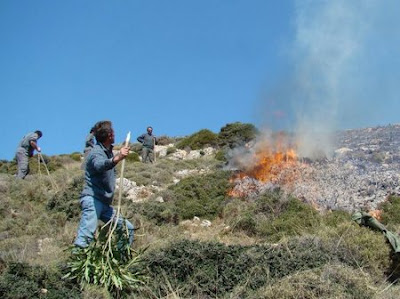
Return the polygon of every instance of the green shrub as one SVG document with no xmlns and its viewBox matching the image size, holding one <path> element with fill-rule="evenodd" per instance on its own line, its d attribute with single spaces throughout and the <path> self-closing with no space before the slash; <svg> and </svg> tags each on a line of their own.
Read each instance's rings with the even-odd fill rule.
<svg viewBox="0 0 400 299">
<path fill-rule="evenodd" d="M 82 175 L 74 178 L 71 184 L 63 191 L 57 193 L 51 197 L 47 204 L 47 209 L 51 211 L 61 212 L 65 213 L 67 219 L 77 219 L 80 214 L 80 205 L 79 203 L 80 195 L 82 191 L 84 183 L 84 179 Z"/>
<path fill-rule="evenodd" d="M 0 297 L 5 299 L 8 298 L 71 298 L 80 298 L 80 292 L 76 284 L 63 280 L 60 272 L 56 270 L 50 270 L 37 266 L 31 266 L 25 263 L 11 263 L 0 277 Z M 47 293 L 44 293 L 43 289 L 47 290 Z"/>
<path fill-rule="evenodd" d="M 175 153 L 177 150 L 177 148 L 173 146 L 174 147 L 168 147 L 166 151 L 166 155 L 169 155 Z"/>
<path fill-rule="evenodd" d="M 182 149 L 189 147 L 190 149 L 195 150 L 201 149 L 207 146 L 213 146 L 217 145 L 218 141 L 218 135 L 214 133 L 207 129 L 203 129 L 195 133 L 190 136 L 183 139 L 179 141 L 176 145 L 177 148 Z"/>
<path fill-rule="evenodd" d="M 78 152 L 75 152 L 69 155 L 72 160 L 79 162 L 82 160 L 82 154 Z"/>
<path fill-rule="evenodd" d="M 67 265 L 65 278 L 79 283 L 82 288 L 86 285 L 92 284 L 102 286 L 108 290 L 114 297 L 119 297 L 144 284 L 146 278 L 143 272 L 143 267 L 141 264 L 141 253 L 137 254 L 130 248 L 128 231 L 124 230 L 119 231 L 117 230 L 110 236 L 108 225 L 97 233 L 93 241 L 85 248 L 73 248 L 73 252 Z"/>
<path fill-rule="evenodd" d="M 6 161 L 8 160 L 1 160 L 0 163 L 0 173 L 13 174 L 17 173 L 17 165 L 16 160 Z"/>
<path fill-rule="evenodd" d="M 261 237 L 266 238 L 271 242 L 277 242 L 283 237 L 300 235 L 311 233 L 314 229 L 319 228 L 322 218 L 317 211 L 310 206 L 292 197 L 286 198 L 280 191 L 269 191 L 259 196 L 252 202 L 250 202 L 236 214 L 225 212 L 227 222 L 232 227 L 234 231 L 242 231 L 251 236 L 255 235 Z"/>
<path fill-rule="evenodd" d="M 180 290 L 180 297 L 222 297 L 240 286 L 244 287 L 248 290 L 256 290 L 279 279 L 305 270 L 316 269 L 333 262 L 339 262 L 342 258 L 341 250 L 333 250 L 335 244 L 323 242 L 320 238 L 303 238 L 291 239 L 287 243 L 276 245 L 264 245 L 244 246 L 236 245 L 226 246 L 220 243 L 207 243 L 196 241 L 183 240 L 172 244 L 167 248 L 152 252 L 145 257 L 145 261 L 148 265 L 150 278 L 148 287 L 161 297 L 169 293 L 164 279 L 168 277 L 168 283 L 173 290 Z M 354 260 L 349 266 L 355 266 Z"/>
<path fill-rule="evenodd" d="M 170 202 L 159 203 L 157 202 L 148 201 L 141 203 L 135 203 L 131 205 L 129 209 L 135 211 L 135 213 L 142 215 L 152 222 L 157 225 L 161 225 L 169 223 L 178 224 L 179 218 L 177 210 L 174 204 Z"/>
<path fill-rule="evenodd" d="M 393 226 L 399 225 L 400 223 L 400 197 L 393 196 L 389 196 L 387 200 L 380 204 L 379 209 L 383 210 L 382 211 L 381 218 L 382 223 L 386 225 Z"/>
<path fill-rule="evenodd" d="M 165 146 L 166 145 L 175 143 L 176 139 L 175 138 L 164 135 L 163 135 L 159 137 L 157 137 L 157 145 Z"/>
<path fill-rule="evenodd" d="M 364 299 L 372 298 L 375 293 L 372 287 L 375 285 L 373 277 L 364 272 L 359 269 L 354 269 L 344 265 L 337 264 L 335 265 L 325 265 L 321 268 L 302 271 L 291 276 L 286 277 L 267 287 L 262 288 L 251 295 L 254 298 L 277 298 L 278 293 L 280 298 L 366 298 Z"/>
<path fill-rule="evenodd" d="M 130 152 L 126 158 L 126 161 L 129 162 L 140 162 L 139 154 L 136 152 L 131 152 L 131 154 Z"/>
<path fill-rule="evenodd" d="M 226 162 L 227 160 L 226 155 L 224 154 L 226 154 L 224 150 L 220 150 L 216 152 L 215 155 L 215 159 L 219 161 Z"/>
<path fill-rule="evenodd" d="M 224 171 L 216 171 L 218 172 L 199 176 L 185 178 L 175 185 L 169 187 L 180 219 L 190 219 L 195 216 L 202 217 L 214 217 L 222 211 L 223 207 L 223 203 L 226 198 L 226 194 L 230 186 L 229 180 L 230 172 Z"/>
<path fill-rule="evenodd" d="M 220 146 L 225 147 L 233 148 L 237 146 L 242 145 L 254 139 L 257 135 L 258 131 L 254 125 L 246 123 L 234 122 L 236 123 L 231 123 L 226 125 L 222 127 L 218 135 L 218 142 Z"/>
<path fill-rule="evenodd" d="M 46 166 L 49 171 L 49 172 L 53 172 L 59 169 L 63 168 L 62 158 L 55 156 L 50 157 L 45 155 L 41 155 L 43 159 L 40 160 L 40 170 L 41 174 L 43 174 L 47 175 L 47 173 Z M 39 172 L 39 167 L 38 163 L 39 163 L 38 155 L 35 155 L 29 159 L 30 174 L 38 174 Z M 45 165 L 43 164 L 43 160 L 44 160 Z"/>
<path fill-rule="evenodd" d="M 305 204 L 294 198 L 290 198 L 289 200 L 278 204 L 271 208 L 279 209 L 279 211 L 270 211 L 275 213 L 270 215 L 273 216 L 265 218 L 258 223 L 257 228 L 258 235 L 265 237 L 272 241 L 279 241 L 282 237 L 300 235 L 311 232 L 314 228 L 318 228 L 321 221 L 321 217 L 316 210 L 309 205 Z"/>
</svg>

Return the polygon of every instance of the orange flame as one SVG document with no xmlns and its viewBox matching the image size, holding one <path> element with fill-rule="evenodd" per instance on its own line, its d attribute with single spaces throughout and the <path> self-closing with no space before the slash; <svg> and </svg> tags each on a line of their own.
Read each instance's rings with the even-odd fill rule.
<svg viewBox="0 0 400 299">
<path fill-rule="evenodd" d="M 228 195 L 232 197 L 242 197 L 253 192 L 256 189 L 260 182 L 265 183 L 270 182 L 276 184 L 293 184 L 299 174 L 296 170 L 296 165 L 298 165 L 298 159 L 295 150 L 291 148 L 284 151 L 273 151 L 265 147 L 264 150 L 258 151 L 254 156 L 252 166 L 236 174 L 231 178 L 230 182 L 236 184 L 232 189 L 228 191 Z"/>
</svg>

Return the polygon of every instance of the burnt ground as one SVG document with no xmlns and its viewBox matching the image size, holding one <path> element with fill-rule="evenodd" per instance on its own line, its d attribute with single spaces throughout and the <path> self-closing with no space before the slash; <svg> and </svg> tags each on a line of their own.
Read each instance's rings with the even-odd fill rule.
<svg viewBox="0 0 400 299">
<path fill-rule="evenodd" d="M 381 127 L 341 131 L 336 134 L 336 149 L 332 158 L 302 163 L 300 170 L 300 179 L 291 186 L 282 187 L 288 192 L 308 202 L 313 202 L 322 208 L 333 209 L 343 209 L 349 211 L 364 209 L 374 209 L 390 195 L 400 195 L 400 124 Z"/>
</svg>

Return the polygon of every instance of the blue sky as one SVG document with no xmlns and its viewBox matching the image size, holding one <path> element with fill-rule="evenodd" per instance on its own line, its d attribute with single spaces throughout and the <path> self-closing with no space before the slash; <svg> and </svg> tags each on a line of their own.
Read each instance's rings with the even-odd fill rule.
<svg viewBox="0 0 400 299">
<path fill-rule="evenodd" d="M 225 124 L 237 121 L 254 123 L 259 126 L 293 129 L 302 117 L 320 123 L 320 117 L 330 110 L 329 122 L 335 128 L 365 127 L 400 122 L 398 82 L 400 65 L 400 37 L 397 17 L 400 6 L 399 1 L 343 1 L 206 0 L 98 1 L 20 1 L 2 0 L 0 5 L 0 97 L 3 109 L 0 124 L 4 128 L 0 159 L 12 159 L 18 142 L 25 133 L 38 129 L 44 131 L 40 143 L 44 154 L 50 155 L 82 151 L 85 136 L 96 121 L 106 119 L 113 121 L 116 132 L 116 141 L 121 142 L 130 130 L 134 138 L 144 132 L 147 125 L 153 125 L 155 135 L 183 136 L 207 128 L 217 133 Z"/>
</svg>

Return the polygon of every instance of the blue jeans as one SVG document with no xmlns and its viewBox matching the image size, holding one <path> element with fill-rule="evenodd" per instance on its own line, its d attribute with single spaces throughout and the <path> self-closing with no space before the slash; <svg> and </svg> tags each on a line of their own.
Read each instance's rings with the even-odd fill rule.
<svg viewBox="0 0 400 299">
<path fill-rule="evenodd" d="M 100 201 L 95 198 L 91 196 L 83 196 L 80 201 L 82 213 L 76 239 L 74 243 L 77 247 L 86 248 L 93 239 L 97 226 L 99 219 L 106 223 L 111 219 L 114 218 L 114 211 L 113 207 Z M 128 230 L 129 234 L 129 241 L 131 245 L 134 237 L 134 226 L 127 220 L 121 217 L 119 217 L 117 221 L 117 228 L 121 229 L 125 220 L 125 225 Z"/>
</svg>

